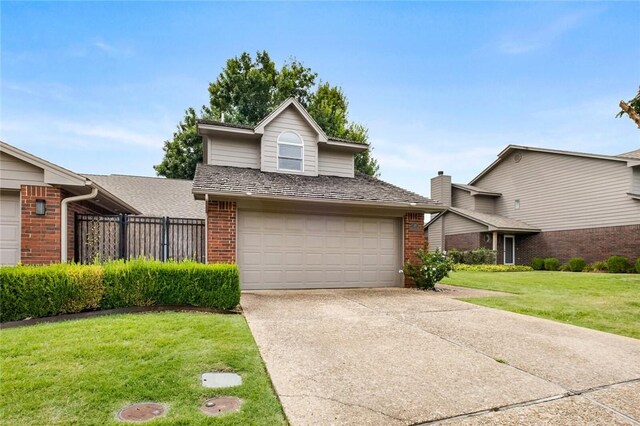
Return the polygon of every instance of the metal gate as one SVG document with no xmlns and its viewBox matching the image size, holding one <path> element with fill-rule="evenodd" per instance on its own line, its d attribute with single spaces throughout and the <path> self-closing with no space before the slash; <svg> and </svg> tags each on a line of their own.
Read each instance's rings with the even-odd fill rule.
<svg viewBox="0 0 640 426">
<path fill-rule="evenodd" d="M 105 215 L 75 214 L 75 221 L 74 231 L 75 262 L 90 263 L 96 260 L 128 259 L 138 257 L 144 257 L 163 261 L 172 260 L 179 261 L 189 259 L 204 263 L 206 242 L 205 223 L 204 219 L 195 219 L 117 215 Z"/>
</svg>

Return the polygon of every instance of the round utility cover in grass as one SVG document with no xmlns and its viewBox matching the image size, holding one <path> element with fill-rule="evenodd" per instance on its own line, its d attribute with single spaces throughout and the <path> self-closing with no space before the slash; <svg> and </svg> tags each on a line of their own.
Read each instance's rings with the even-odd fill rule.
<svg viewBox="0 0 640 426">
<path fill-rule="evenodd" d="M 127 422 L 145 422 L 161 416 L 165 414 L 166 408 L 161 404 L 150 402 L 140 403 L 131 405 L 123 408 L 118 412 L 117 417 L 119 420 Z"/>
<path fill-rule="evenodd" d="M 234 397 L 217 397 L 219 398 L 210 399 L 204 402 L 201 406 L 201 411 L 205 414 L 211 416 L 217 416 L 222 415 L 228 413 L 235 412 L 239 411 L 241 405 L 243 401 L 241 399 Z"/>
<path fill-rule="evenodd" d="M 202 386 L 209 388 L 224 388 L 238 386 L 242 384 L 242 380 L 241 376 L 235 373 L 215 372 L 211 372 L 207 373 L 203 373 L 201 377 Z"/>
</svg>

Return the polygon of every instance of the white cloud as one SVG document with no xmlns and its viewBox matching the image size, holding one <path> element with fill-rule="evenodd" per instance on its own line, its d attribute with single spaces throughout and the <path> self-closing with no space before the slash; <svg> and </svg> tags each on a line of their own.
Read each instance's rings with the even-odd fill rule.
<svg viewBox="0 0 640 426">
<path fill-rule="evenodd" d="M 99 51 L 100 51 L 112 56 L 124 56 L 132 54 L 132 50 L 129 46 L 121 45 L 117 45 L 107 42 L 100 38 L 98 38 L 91 43 L 91 46 Z"/>
</svg>

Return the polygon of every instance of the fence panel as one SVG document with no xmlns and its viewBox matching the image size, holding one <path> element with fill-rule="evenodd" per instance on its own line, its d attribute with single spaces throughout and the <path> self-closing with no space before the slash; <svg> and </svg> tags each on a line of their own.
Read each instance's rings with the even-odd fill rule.
<svg viewBox="0 0 640 426">
<path fill-rule="evenodd" d="M 90 263 L 96 260 L 128 259 L 138 257 L 144 257 L 163 261 L 170 260 L 181 261 L 187 259 L 204 262 L 206 242 L 205 223 L 203 219 L 194 219 L 117 215 L 96 215 L 76 214 L 75 219 L 75 262 Z"/>
</svg>

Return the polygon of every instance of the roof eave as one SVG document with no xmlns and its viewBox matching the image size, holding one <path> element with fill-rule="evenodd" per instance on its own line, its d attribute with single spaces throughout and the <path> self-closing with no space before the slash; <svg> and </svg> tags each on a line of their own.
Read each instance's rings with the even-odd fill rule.
<svg viewBox="0 0 640 426">
<path fill-rule="evenodd" d="M 390 208 L 405 211 L 417 211 L 425 213 L 430 213 L 443 212 L 447 208 L 444 206 L 434 205 L 421 203 L 403 202 L 395 202 L 352 200 L 329 199 L 310 197 L 300 198 L 302 197 L 293 197 L 274 195 L 256 194 L 240 192 L 220 191 L 207 191 L 206 189 L 194 188 L 192 192 L 197 200 L 201 196 L 218 197 L 224 199 L 246 199 L 282 201 L 291 201 L 317 203 L 366 207 L 379 208 Z"/>
<path fill-rule="evenodd" d="M 246 129 L 235 127 L 224 126 L 202 123 L 197 123 L 197 131 L 198 135 L 210 134 L 215 132 L 230 133 L 242 134 L 247 135 L 255 135 L 254 130 L 250 129 Z"/>
</svg>

